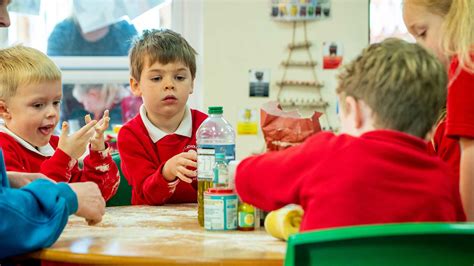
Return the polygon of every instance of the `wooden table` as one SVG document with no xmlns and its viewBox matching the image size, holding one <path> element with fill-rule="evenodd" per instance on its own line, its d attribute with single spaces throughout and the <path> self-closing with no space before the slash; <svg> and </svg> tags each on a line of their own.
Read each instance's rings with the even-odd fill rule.
<svg viewBox="0 0 474 266">
<path fill-rule="evenodd" d="M 72 217 L 58 241 L 50 248 L 45 249 L 29 254 L 28 257 L 41 260 L 102 265 L 209 265 L 282 265 L 287 244 L 270 236 L 262 229 L 248 232 L 236 231 L 207 231 L 197 224 L 197 204 L 186 204 L 182 205 L 108 207 L 102 222 L 95 226 L 88 226 L 82 218 Z"/>
</svg>

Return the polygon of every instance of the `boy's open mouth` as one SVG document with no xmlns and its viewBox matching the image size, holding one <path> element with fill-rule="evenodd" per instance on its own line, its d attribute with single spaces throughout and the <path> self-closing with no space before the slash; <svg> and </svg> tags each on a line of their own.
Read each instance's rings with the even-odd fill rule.
<svg viewBox="0 0 474 266">
<path fill-rule="evenodd" d="M 48 135 L 53 133 L 54 129 L 54 125 L 45 125 L 47 126 L 43 126 L 38 128 L 40 132 L 44 135 Z"/>
</svg>

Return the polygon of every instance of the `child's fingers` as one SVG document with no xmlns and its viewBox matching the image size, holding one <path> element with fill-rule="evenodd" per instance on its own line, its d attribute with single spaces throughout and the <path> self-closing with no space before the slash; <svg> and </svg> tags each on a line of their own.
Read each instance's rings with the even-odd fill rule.
<svg viewBox="0 0 474 266">
<path fill-rule="evenodd" d="M 83 127 L 79 133 L 79 131 L 74 134 L 73 137 L 74 141 L 78 142 L 76 143 L 81 143 L 85 144 L 90 142 L 92 139 L 95 133 L 95 128 L 93 127 L 88 129 L 87 131 L 84 130 L 82 130 L 87 128 Z"/>
<path fill-rule="evenodd" d="M 88 115 L 85 115 L 84 120 L 85 118 L 85 123 L 87 124 L 91 121 L 92 121 L 90 114 L 86 114 Z"/>
<path fill-rule="evenodd" d="M 181 173 L 188 177 L 195 177 L 196 175 L 196 171 L 191 170 L 186 168 L 187 167 L 181 166 L 179 166 L 177 170 L 178 170 L 178 173 Z"/>
<path fill-rule="evenodd" d="M 101 119 L 101 122 L 98 128 L 100 131 L 104 132 L 109 127 L 109 123 L 110 119 L 109 117 L 105 117 Z"/>
<path fill-rule="evenodd" d="M 96 128 L 94 127 L 90 129 L 81 136 L 85 139 L 92 139 L 92 138 L 94 135 L 96 131 Z"/>
<path fill-rule="evenodd" d="M 89 226 L 92 226 L 97 224 L 102 220 L 100 219 L 86 219 L 87 222 Z"/>
<path fill-rule="evenodd" d="M 103 115 L 101 119 L 99 120 L 98 125 L 100 125 L 100 127 L 103 127 L 106 122 L 107 124 L 110 120 L 109 114 L 109 110 L 105 110 Z M 107 126 L 108 128 L 108 125 Z"/>
<path fill-rule="evenodd" d="M 93 129 L 97 123 L 97 121 L 96 120 L 92 120 L 76 132 L 76 133 L 78 136 L 86 134 L 92 130 L 90 129 Z"/>
<path fill-rule="evenodd" d="M 67 122 L 65 120 L 62 124 L 60 138 L 63 137 L 67 137 L 68 135 L 69 127 Z"/>
<path fill-rule="evenodd" d="M 192 179 L 189 178 L 182 174 L 183 173 L 178 172 L 176 176 L 181 180 L 187 183 L 192 183 Z"/>
<path fill-rule="evenodd" d="M 196 168 L 197 166 L 197 162 L 193 160 L 189 159 L 181 158 L 181 160 L 179 160 L 179 164 L 186 167 L 192 167 Z"/>
<path fill-rule="evenodd" d="M 197 154 L 194 150 L 190 150 L 190 151 L 182 153 L 182 157 L 185 158 L 189 160 L 196 161 L 197 159 Z"/>
<path fill-rule="evenodd" d="M 95 133 L 94 139 L 95 138 L 101 137 L 99 136 L 102 135 L 104 131 L 99 127 L 95 127 L 94 129 Z"/>
<path fill-rule="evenodd" d="M 189 150 L 188 153 L 190 159 L 196 161 L 197 159 L 197 152 L 194 150 Z"/>
<path fill-rule="evenodd" d="M 105 130 L 109 127 L 110 121 L 110 117 L 105 117 L 103 125 L 103 130 Z"/>
<path fill-rule="evenodd" d="M 94 128 L 94 129 L 97 135 L 98 134 L 102 134 L 105 130 L 103 128 L 103 120 L 101 119 L 96 125 Z"/>
</svg>

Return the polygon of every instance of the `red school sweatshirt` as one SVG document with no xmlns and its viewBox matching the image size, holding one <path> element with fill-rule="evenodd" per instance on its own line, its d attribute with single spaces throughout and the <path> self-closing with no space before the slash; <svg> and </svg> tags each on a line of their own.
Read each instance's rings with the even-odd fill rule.
<svg viewBox="0 0 474 266">
<path fill-rule="evenodd" d="M 89 155 L 85 157 L 83 169 L 79 169 L 77 161 L 58 148 L 59 136 L 52 136 L 49 143 L 55 151 L 52 156 L 44 156 L 28 149 L 21 144 L 11 136 L 6 133 L 0 132 L 0 145 L 4 154 L 7 171 L 14 171 L 34 173 L 41 173 L 57 182 L 82 182 L 91 181 L 97 184 L 105 200 L 107 200 L 114 196 L 118 188 L 120 180 L 118 169 L 107 150 L 103 151 L 90 151 Z"/>
<path fill-rule="evenodd" d="M 365 224 L 409 222 L 450 221 L 465 221 L 465 216 L 463 211 L 458 188 L 455 184 L 451 168 L 437 157 L 428 153 L 426 143 L 421 139 L 400 132 L 385 130 L 377 130 L 366 133 L 359 137 L 344 135 L 337 136 L 329 132 L 321 132 L 311 137 L 301 145 L 282 151 L 268 153 L 243 160 L 238 166 L 235 181 L 236 189 L 242 200 L 264 210 L 270 211 L 291 203 L 301 204 L 305 212 L 301 226 L 302 231 L 324 228 Z"/>
<path fill-rule="evenodd" d="M 162 173 L 162 169 L 167 160 L 180 153 L 189 151 L 190 149 L 196 150 L 196 132 L 200 125 L 207 117 L 207 115 L 199 111 L 191 109 L 192 125 L 192 137 L 188 137 L 175 134 L 170 134 L 164 137 L 155 143 L 151 139 L 142 119 L 140 114 L 128 122 L 120 129 L 118 137 L 118 147 L 121 159 L 122 171 L 132 188 L 132 204 L 137 205 L 143 204 L 150 205 L 161 205 L 167 203 L 188 203 L 197 201 L 197 181 L 195 178 L 191 184 L 177 180 L 171 183 L 164 179 Z"/>
</svg>

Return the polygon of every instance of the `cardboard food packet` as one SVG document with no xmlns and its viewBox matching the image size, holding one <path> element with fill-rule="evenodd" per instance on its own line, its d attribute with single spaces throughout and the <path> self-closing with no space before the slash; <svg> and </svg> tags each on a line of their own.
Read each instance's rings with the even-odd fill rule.
<svg viewBox="0 0 474 266">
<path fill-rule="evenodd" d="M 261 109 L 261 126 L 264 137 L 266 143 L 267 151 L 273 151 L 286 149 L 286 148 L 300 144 L 307 138 L 317 132 L 321 131 L 321 127 L 319 121 L 319 117 L 323 114 L 319 112 L 315 112 L 310 118 L 302 118 L 297 111 L 284 112 L 277 101 L 272 101 L 263 105 Z"/>
</svg>

